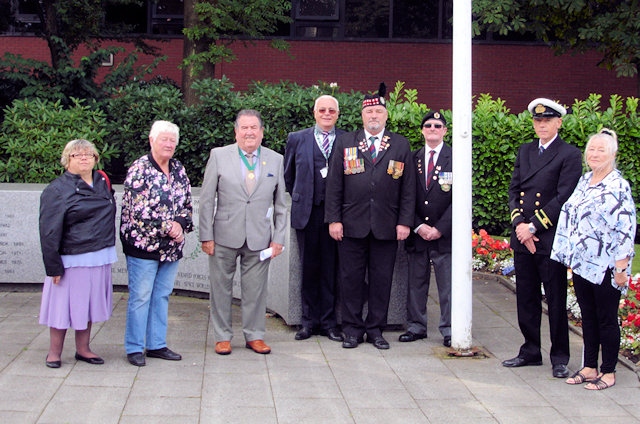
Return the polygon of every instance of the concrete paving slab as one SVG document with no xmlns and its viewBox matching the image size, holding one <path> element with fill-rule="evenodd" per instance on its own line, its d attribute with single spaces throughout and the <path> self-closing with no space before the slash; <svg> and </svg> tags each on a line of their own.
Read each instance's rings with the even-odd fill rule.
<svg viewBox="0 0 640 424">
<path fill-rule="evenodd" d="M 573 387 L 552 377 L 548 356 L 548 324 L 542 319 L 543 367 L 502 368 L 501 361 L 514 356 L 523 340 L 517 325 L 514 291 L 491 277 L 473 280 L 473 342 L 480 355 L 468 358 L 449 356 L 436 327 L 439 315 L 434 288 L 428 302 L 429 338 L 412 343 L 399 343 L 399 329 L 384 333 L 392 348 L 383 352 L 366 343 L 355 349 L 343 349 L 340 344 L 318 335 L 304 341 L 294 341 L 295 328 L 288 327 L 276 316 L 268 315 L 266 341 L 273 349 L 270 355 L 259 355 L 244 347 L 238 305 L 234 306 L 233 354 L 226 356 L 217 355 L 209 321 L 209 304 L 207 300 L 175 296 L 170 299 L 168 346 L 183 355 L 183 361 L 167 361 L 148 357 L 146 367 L 133 367 L 127 362 L 123 346 L 127 293 L 115 293 L 113 316 L 108 322 L 93 324 L 92 349 L 106 360 L 105 365 L 95 366 L 74 360 L 73 330 L 68 332 L 60 370 L 43 366 L 50 339 L 47 328 L 38 324 L 40 292 L 0 293 L 0 422 L 9 424 L 50 423 L 218 423 L 386 423 L 569 423 L 640 422 L 640 385 L 635 370 L 619 364 L 616 387 L 600 392 L 589 392 L 581 386 Z M 571 355 L 570 369 L 579 369 L 582 341 L 578 332 L 570 335 Z"/>
</svg>

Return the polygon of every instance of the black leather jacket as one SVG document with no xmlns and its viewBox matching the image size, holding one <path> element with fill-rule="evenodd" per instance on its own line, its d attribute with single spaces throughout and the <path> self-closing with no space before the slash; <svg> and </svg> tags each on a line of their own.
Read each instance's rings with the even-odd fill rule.
<svg viewBox="0 0 640 424">
<path fill-rule="evenodd" d="M 71 255 L 91 252 L 115 245 L 115 222 L 116 204 L 113 194 L 113 190 L 109 189 L 103 176 L 94 170 L 93 175 L 93 188 L 85 183 L 80 176 L 66 172 L 48 185 L 41 194 L 39 222 L 41 248 L 47 276 L 62 276 L 65 270 L 60 255 Z"/>
</svg>

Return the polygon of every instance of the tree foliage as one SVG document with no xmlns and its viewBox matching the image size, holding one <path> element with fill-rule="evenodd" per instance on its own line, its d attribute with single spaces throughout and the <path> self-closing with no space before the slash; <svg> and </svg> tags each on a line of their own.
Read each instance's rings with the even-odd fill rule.
<svg viewBox="0 0 640 424">
<path fill-rule="evenodd" d="M 214 77 L 215 65 L 224 61 L 230 62 L 237 58 L 230 46 L 238 41 L 245 43 L 264 37 L 275 32 L 280 24 L 290 22 L 289 12 L 292 2 L 284 0 L 185 0 L 184 5 L 185 26 L 184 31 L 184 57 L 181 66 L 183 70 L 182 86 L 185 93 L 185 103 L 194 104 L 197 100 L 197 95 L 191 86 L 195 80 Z M 284 51 L 288 49 L 288 43 L 281 39 L 271 39 L 271 46 L 277 50 Z"/>
<path fill-rule="evenodd" d="M 0 95 L 1 107 L 7 106 L 14 98 L 44 98 L 54 101 L 58 100 L 65 106 L 73 104 L 74 98 L 100 100 L 110 93 L 113 88 L 121 86 L 134 76 L 140 77 L 149 73 L 155 68 L 160 58 L 156 58 L 152 65 L 135 67 L 139 52 L 157 56 L 157 50 L 146 43 L 143 38 L 125 35 L 127 27 L 123 26 L 115 27 L 105 22 L 105 4 L 112 2 L 128 4 L 137 3 L 141 0 L 39 0 L 36 6 L 42 29 L 36 35 L 46 40 L 50 53 L 50 62 L 45 62 L 7 53 L 0 59 L 0 86 L 8 95 Z M 114 40 L 134 43 L 135 49 L 120 60 L 99 83 L 96 77 L 102 63 L 106 61 L 110 55 L 125 52 L 122 47 L 100 48 L 104 40 Z M 88 54 L 74 64 L 73 54 L 80 45 L 88 48 Z"/>
<path fill-rule="evenodd" d="M 608 69 L 615 69 L 618 76 L 632 77 L 637 74 L 640 67 L 640 0 L 473 0 L 474 34 L 478 35 L 483 31 L 489 31 L 504 35 L 511 33 L 532 34 L 537 39 L 552 45 L 558 53 L 565 53 L 572 50 L 579 52 L 595 49 L 604 55 L 600 65 Z M 640 95 L 640 79 L 637 93 Z"/>
</svg>

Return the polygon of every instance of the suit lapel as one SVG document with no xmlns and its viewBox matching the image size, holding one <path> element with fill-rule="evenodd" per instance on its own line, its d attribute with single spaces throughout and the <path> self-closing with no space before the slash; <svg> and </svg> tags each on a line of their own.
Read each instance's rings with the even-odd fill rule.
<svg viewBox="0 0 640 424">
<path fill-rule="evenodd" d="M 426 194 L 427 190 L 426 186 L 427 168 L 425 165 L 425 149 L 423 146 L 416 154 L 414 158 L 418 175 L 418 179 L 422 189 Z"/>
<path fill-rule="evenodd" d="M 529 144 L 529 150 L 527 153 L 527 160 L 529 164 L 529 169 L 523 179 L 525 181 L 534 176 L 539 171 L 552 161 L 558 153 L 560 144 L 563 142 L 558 136 L 540 157 L 538 151 L 538 143 L 534 142 Z"/>
<path fill-rule="evenodd" d="M 376 160 L 376 164 L 380 162 L 381 162 L 382 158 L 386 152 L 387 149 L 390 148 L 391 144 L 391 139 L 389 135 L 386 130 L 385 130 L 380 141 L 380 147 L 377 154 Z"/>
</svg>

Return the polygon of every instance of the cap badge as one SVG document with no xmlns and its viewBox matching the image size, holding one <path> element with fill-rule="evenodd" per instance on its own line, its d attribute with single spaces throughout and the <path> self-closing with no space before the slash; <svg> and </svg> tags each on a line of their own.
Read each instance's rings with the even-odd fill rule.
<svg viewBox="0 0 640 424">
<path fill-rule="evenodd" d="M 535 109 L 535 113 L 540 114 L 545 112 L 546 111 L 546 107 L 544 105 L 540 104 L 538 104 Z"/>
<path fill-rule="evenodd" d="M 441 117 L 441 115 L 437 112 L 435 112 L 433 116 L 436 119 L 440 119 Z"/>
</svg>

